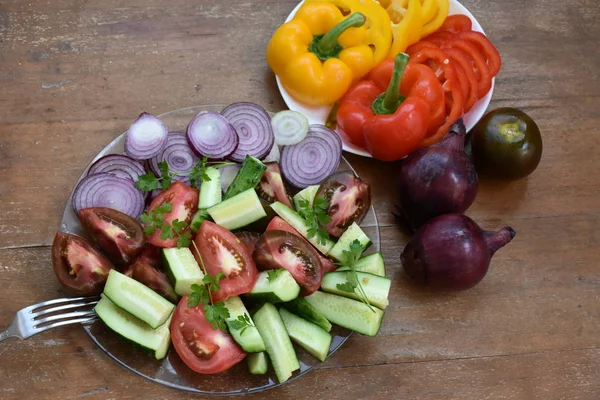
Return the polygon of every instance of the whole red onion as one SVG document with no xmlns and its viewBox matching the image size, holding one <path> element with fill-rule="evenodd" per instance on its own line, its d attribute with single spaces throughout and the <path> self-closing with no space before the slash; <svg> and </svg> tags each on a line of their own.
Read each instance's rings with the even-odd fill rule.
<svg viewBox="0 0 600 400">
<path fill-rule="evenodd" d="M 497 232 L 482 230 L 473 220 L 462 214 L 445 214 L 434 218 L 421 227 L 409 241 L 401 255 L 401 262 L 408 276 L 418 283 L 437 289 L 446 290 L 464 290 L 474 286 L 483 279 L 487 272 L 492 257 L 496 251 L 511 241 L 517 233 L 510 227 L 506 227 Z"/>
<path fill-rule="evenodd" d="M 414 232 L 423 224 L 435 216 L 448 213 L 463 213 L 471 206 L 477 194 L 478 180 L 477 174 L 471 159 L 465 151 L 465 144 L 466 130 L 463 122 L 460 118 L 450 129 L 446 137 L 441 141 L 433 145 L 416 150 L 402 162 L 399 178 L 400 202 L 398 206 L 400 218 L 407 228 Z"/>
</svg>

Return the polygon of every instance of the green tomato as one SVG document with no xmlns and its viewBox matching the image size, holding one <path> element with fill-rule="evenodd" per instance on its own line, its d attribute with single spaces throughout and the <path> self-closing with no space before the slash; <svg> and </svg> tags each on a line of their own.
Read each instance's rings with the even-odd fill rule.
<svg viewBox="0 0 600 400">
<path fill-rule="evenodd" d="M 532 118 L 522 111 L 514 108 L 504 107 L 489 112 L 477 123 L 470 133 L 471 149 L 475 166 L 478 174 L 494 178 L 505 179 L 519 179 L 530 175 L 537 167 L 541 159 L 543 146 L 539 128 Z"/>
</svg>

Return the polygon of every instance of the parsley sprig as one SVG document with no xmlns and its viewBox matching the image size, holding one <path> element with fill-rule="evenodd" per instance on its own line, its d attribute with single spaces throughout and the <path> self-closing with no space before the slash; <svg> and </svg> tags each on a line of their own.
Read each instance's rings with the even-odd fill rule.
<svg viewBox="0 0 600 400">
<path fill-rule="evenodd" d="M 375 312 L 374 308 L 369 304 L 368 298 L 358 277 L 355 265 L 362 255 L 363 249 L 361 242 L 357 239 L 356 239 L 350 243 L 349 250 L 344 250 L 343 255 L 344 261 L 338 264 L 348 267 L 349 269 L 346 280 L 346 282 L 337 284 L 336 287 L 340 290 L 349 293 L 357 293 L 361 299 L 361 301 L 367 305 L 372 312 Z"/>
<path fill-rule="evenodd" d="M 180 221 L 176 219 L 169 223 L 165 221 L 165 214 L 172 213 L 172 203 L 166 202 L 151 210 L 146 211 L 140 218 L 145 225 L 144 228 L 144 232 L 145 236 L 152 236 L 157 230 L 161 230 L 160 237 L 163 240 L 177 238 L 176 248 L 189 247 L 191 239 L 191 233 L 186 231 L 187 225 L 185 221 Z"/>
<path fill-rule="evenodd" d="M 305 220 L 308 226 L 307 237 L 309 239 L 316 236 L 318 244 L 325 245 L 329 237 L 329 233 L 321 226 L 325 225 L 331 221 L 331 217 L 327 214 L 328 206 L 327 201 L 323 196 L 315 197 L 312 206 L 309 201 L 305 199 L 300 200 L 298 210 L 299 215 Z"/>
<path fill-rule="evenodd" d="M 267 279 L 269 282 L 273 282 L 274 280 L 278 278 L 282 270 L 276 269 L 271 269 L 267 271 Z"/>
<path fill-rule="evenodd" d="M 243 335 L 245 331 L 249 328 L 254 326 L 248 314 L 243 314 L 236 317 L 238 318 L 229 322 L 231 328 L 237 330 L 241 330 L 239 335 Z"/>
</svg>

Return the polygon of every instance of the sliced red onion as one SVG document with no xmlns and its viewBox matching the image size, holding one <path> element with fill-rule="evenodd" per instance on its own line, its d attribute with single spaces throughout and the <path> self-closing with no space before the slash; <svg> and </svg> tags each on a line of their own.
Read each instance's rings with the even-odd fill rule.
<svg viewBox="0 0 600 400">
<path fill-rule="evenodd" d="M 229 186 L 230 186 L 241 167 L 241 164 L 230 164 L 219 168 L 221 185 L 223 192 L 226 192 Z"/>
<path fill-rule="evenodd" d="M 335 132 L 323 125 L 310 125 L 309 132 L 306 138 L 297 144 L 289 146 L 284 146 L 281 153 L 280 167 L 284 177 L 289 183 L 298 188 L 303 188 L 321 183 L 326 177 L 330 175 L 338 169 L 342 153 L 342 143 L 340 138 Z"/>
<path fill-rule="evenodd" d="M 239 141 L 238 136 L 232 124 L 220 114 L 212 112 L 201 112 L 194 116 L 188 125 L 186 133 L 189 144 L 193 151 L 202 156 L 206 156 L 212 160 L 220 160 L 225 158 L 232 154 L 238 146 Z"/>
<path fill-rule="evenodd" d="M 160 119 L 150 114 L 143 112 L 133 124 L 129 128 L 126 135 L 125 144 L 125 151 L 127 155 L 137 160 L 147 160 L 159 154 L 164 148 L 167 141 L 168 131 Z"/>
<path fill-rule="evenodd" d="M 167 162 L 171 171 L 177 175 L 173 178 L 189 185 L 189 177 L 190 171 L 197 162 L 199 158 L 189 146 L 186 134 L 182 132 L 169 132 L 168 139 L 165 148 L 160 154 L 147 161 L 150 169 L 156 176 L 160 177 L 161 173 L 158 167 L 158 163 L 163 161 Z"/>
<path fill-rule="evenodd" d="M 92 207 L 105 207 L 117 210 L 126 214 L 134 218 L 138 218 L 144 210 L 145 202 L 145 195 L 139 190 L 134 187 L 134 182 L 129 179 L 121 178 L 110 173 L 103 172 L 86 176 L 78 184 L 73 194 L 73 207 L 76 213 L 81 209 Z"/>
<path fill-rule="evenodd" d="M 144 174 L 145 172 L 143 165 L 139 162 L 125 155 L 114 154 L 110 154 L 100 158 L 91 165 L 88 171 L 88 175 L 90 175 L 103 172 L 110 173 L 119 177 L 129 179 L 135 182 L 138 180 L 139 176 Z"/>
<path fill-rule="evenodd" d="M 239 144 L 237 148 L 228 158 L 233 161 L 241 162 L 245 159 L 246 155 L 250 155 L 260 159 L 265 158 L 271 150 L 274 143 L 274 135 L 270 116 L 266 110 L 257 104 L 248 102 L 238 102 L 230 105 L 220 112 L 234 127 L 239 138 Z"/>
</svg>

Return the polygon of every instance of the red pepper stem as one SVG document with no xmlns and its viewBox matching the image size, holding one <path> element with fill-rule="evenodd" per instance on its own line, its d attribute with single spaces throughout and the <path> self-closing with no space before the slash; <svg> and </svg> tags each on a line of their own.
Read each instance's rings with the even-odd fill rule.
<svg viewBox="0 0 600 400">
<path fill-rule="evenodd" d="M 401 104 L 405 97 L 400 94 L 400 87 L 405 70 L 409 60 L 409 56 L 404 53 L 399 53 L 395 59 L 394 68 L 391 79 L 386 92 L 381 95 L 373 102 L 372 107 L 375 114 L 393 114 Z"/>
<path fill-rule="evenodd" d="M 335 52 L 339 46 L 338 39 L 343 32 L 352 27 L 359 27 L 364 25 L 366 21 L 366 18 L 364 14 L 357 12 L 352 14 L 348 17 L 337 24 L 318 40 L 315 47 L 318 54 L 325 56 Z"/>
</svg>

